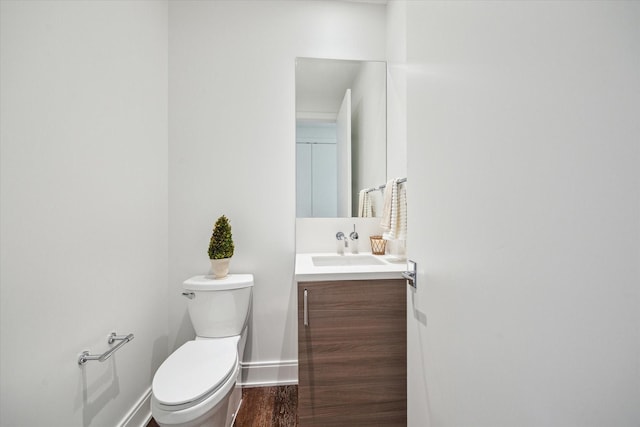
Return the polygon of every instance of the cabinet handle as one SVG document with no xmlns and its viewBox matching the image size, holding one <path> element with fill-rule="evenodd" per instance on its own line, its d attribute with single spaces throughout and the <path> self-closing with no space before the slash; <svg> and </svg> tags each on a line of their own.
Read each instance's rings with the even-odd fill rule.
<svg viewBox="0 0 640 427">
<path fill-rule="evenodd" d="M 308 326 L 309 325 L 308 314 L 308 291 L 305 287 L 303 297 L 303 318 L 304 326 Z"/>
</svg>

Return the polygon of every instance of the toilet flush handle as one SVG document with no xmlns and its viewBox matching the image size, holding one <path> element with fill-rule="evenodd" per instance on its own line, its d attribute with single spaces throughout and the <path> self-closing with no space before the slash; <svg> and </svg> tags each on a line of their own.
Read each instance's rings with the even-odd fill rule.
<svg viewBox="0 0 640 427">
<path fill-rule="evenodd" d="M 195 297 L 195 293 L 193 292 L 183 292 L 182 295 L 189 299 L 194 299 Z"/>
</svg>

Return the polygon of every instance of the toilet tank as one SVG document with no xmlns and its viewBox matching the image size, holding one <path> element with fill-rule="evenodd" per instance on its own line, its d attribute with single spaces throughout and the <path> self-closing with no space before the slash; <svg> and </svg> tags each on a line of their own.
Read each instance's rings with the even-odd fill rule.
<svg viewBox="0 0 640 427">
<path fill-rule="evenodd" d="M 252 298 L 253 274 L 230 274 L 222 279 L 215 279 L 211 276 L 195 276 L 182 283 L 186 294 L 193 293 L 188 301 L 188 311 L 197 337 L 213 338 L 240 335 L 247 322 Z"/>
</svg>

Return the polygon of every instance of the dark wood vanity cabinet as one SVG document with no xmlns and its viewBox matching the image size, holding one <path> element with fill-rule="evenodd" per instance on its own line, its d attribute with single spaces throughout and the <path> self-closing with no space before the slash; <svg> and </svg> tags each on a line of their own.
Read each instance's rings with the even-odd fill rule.
<svg viewBox="0 0 640 427">
<path fill-rule="evenodd" d="M 298 326 L 299 376 L 298 401 L 299 426 L 406 426 L 406 282 L 402 279 L 370 280 L 303 282 L 298 283 Z"/>
</svg>

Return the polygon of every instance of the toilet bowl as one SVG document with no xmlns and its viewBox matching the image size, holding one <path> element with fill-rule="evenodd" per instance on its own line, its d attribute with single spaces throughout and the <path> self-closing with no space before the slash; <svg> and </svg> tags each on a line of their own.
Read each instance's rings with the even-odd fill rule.
<svg viewBox="0 0 640 427">
<path fill-rule="evenodd" d="M 206 276 L 197 276 L 184 282 L 185 294 L 190 298 L 188 303 L 189 313 L 197 335 L 196 339 L 185 343 L 164 361 L 154 376 L 152 386 L 151 409 L 153 417 L 159 426 L 188 427 L 229 427 L 232 423 L 241 400 L 241 390 L 237 384 L 247 331 L 246 326 L 251 299 L 252 275 L 236 275 L 223 279 L 215 280 Z"/>
</svg>

